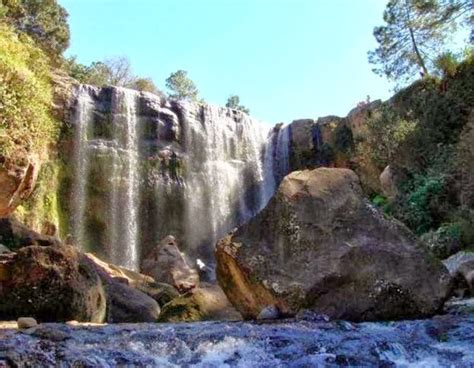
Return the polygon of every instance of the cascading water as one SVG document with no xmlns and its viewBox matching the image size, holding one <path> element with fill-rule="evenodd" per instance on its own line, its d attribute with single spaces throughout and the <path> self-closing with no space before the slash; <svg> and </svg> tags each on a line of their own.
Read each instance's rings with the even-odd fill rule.
<svg viewBox="0 0 474 368">
<path fill-rule="evenodd" d="M 258 193 L 258 188 L 263 184 L 263 175 L 261 155 L 264 147 L 264 129 L 257 123 L 244 114 L 239 114 L 236 118 L 230 110 L 211 106 L 204 106 L 202 112 L 201 119 L 194 119 L 192 113 L 186 120 L 186 126 L 185 137 L 189 153 L 186 164 L 187 172 L 185 179 L 185 218 L 187 243 L 198 253 L 210 253 L 206 255 L 211 257 L 212 247 L 208 247 L 209 241 L 212 245 L 231 228 L 248 219 L 257 212 L 260 207 L 261 198 Z M 192 112 L 192 107 L 188 105 L 187 109 Z"/>
<path fill-rule="evenodd" d="M 290 172 L 289 161 L 289 152 L 291 136 L 290 125 L 280 127 L 278 130 L 273 130 L 268 137 L 265 150 L 264 167 L 264 173 L 265 177 L 262 198 L 263 196 L 262 207 L 263 208 L 274 193 L 281 180 Z"/>
<path fill-rule="evenodd" d="M 78 89 L 77 94 L 77 106 L 75 115 L 73 120 L 76 127 L 75 132 L 75 145 L 74 156 L 76 180 L 73 190 L 73 201 L 74 211 L 72 221 L 72 228 L 74 237 L 78 244 L 84 244 L 84 222 L 86 190 L 87 180 L 89 168 L 89 162 L 87 144 L 89 127 L 92 117 L 93 101 L 90 96 L 88 86 L 81 85 Z"/>
<path fill-rule="evenodd" d="M 76 243 L 85 251 L 96 251 L 110 261 L 131 269 L 138 269 L 138 218 L 137 213 L 139 192 L 138 187 L 139 174 L 138 155 L 138 146 L 139 140 L 137 127 L 136 108 L 138 93 L 130 90 L 117 88 L 112 90 L 110 109 L 115 112 L 113 119 L 104 124 L 98 120 L 97 101 L 101 90 L 86 86 L 80 86 L 77 92 L 75 151 L 76 168 L 74 189 L 73 232 Z M 103 243 L 103 249 L 97 249 Z"/>
<path fill-rule="evenodd" d="M 288 127 L 281 128 L 267 139 L 266 126 L 242 113 L 229 109 L 183 101 L 168 101 L 153 95 L 115 87 L 101 88 L 82 86 L 77 89 L 75 148 L 76 174 L 74 180 L 73 234 L 76 241 L 84 250 L 93 251 L 106 260 L 131 269 L 138 269 L 140 260 L 166 235 L 177 236 L 183 250 L 192 257 L 212 260 L 214 245 L 225 233 L 249 219 L 265 206 L 283 176 L 288 173 L 288 149 L 290 132 Z"/>
</svg>

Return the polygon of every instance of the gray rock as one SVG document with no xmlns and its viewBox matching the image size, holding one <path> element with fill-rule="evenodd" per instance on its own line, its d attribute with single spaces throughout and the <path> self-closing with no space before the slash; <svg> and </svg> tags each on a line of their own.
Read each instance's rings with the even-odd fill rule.
<svg viewBox="0 0 474 368">
<path fill-rule="evenodd" d="M 280 317 L 280 313 L 278 309 L 275 305 L 271 305 L 266 307 L 261 310 L 257 317 L 257 320 L 274 320 L 279 318 Z"/>
<path fill-rule="evenodd" d="M 18 329 L 26 329 L 30 328 L 35 327 L 39 324 L 37 322 L 34 318 L 30 317 L 20 317 L 19 319 L 18 317 L 17 323 Z"/>
<path fill-rule="evenodd" d="M 141 268 L 143 273 L 152 277 L 158 282 L 166 283 L 172 285 L 181 292 L 185 292 L 197 287 L 199 284 L 199 276 L 197 270 L 190 267 L 185 258 L 178 248 L 177 241 L 173 236 L 169 235 L 163 239 L 157 247 L 145 257 Z"/>
<path fill-rule="evenodd" d="M 218 242 L 216 252 L 218 281 L 231 302 L 246 319 L 256 319 L 264 307 L 275 305 L 283 316 L 297 314 L 300 309 L 309 309 L 333 318 L 359 321 L 415 318 L 433 315 L 441 309 L 449 293 L 451 279 L 447 270 L 417 239 L 405 226 L 394 220 L 385 218 L 383 214 L 373 207 L 364 196 L 357 177 L 350 169 L 321 169 L 293 172 L 284 179 L 277 192 L 264 210 L 234 233 L 227 236 Z"/>
<path fill-rule="evenodd" d="M 453 286 L 453 295 L 460 297 L 474 296 L 474 252 L 461 251 L 444 260 L 443 262 L 448 269 L 454 281 Z"/>
</svg>

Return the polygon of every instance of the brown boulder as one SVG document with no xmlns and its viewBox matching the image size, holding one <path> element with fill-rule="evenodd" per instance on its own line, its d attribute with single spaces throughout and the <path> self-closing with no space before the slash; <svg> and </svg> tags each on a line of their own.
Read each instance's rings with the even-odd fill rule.
<svg viewBox="0 0 474 368">
<path fill-rule="evenodd" d="M 142 263 L 141 272 L 154 278 L 157 282 L 166 283 L 172 285 L 181 292 L 185 292 L 191 290 L 199 285 L 199 276 L 197 271 L 189 266 L 184 256 L 179 250 L 176 240 L 173 236 L 167 236 L 162 240 L 158 246 L 149 253 Z"/>
<path fill-rule="evenodd" d="M 411 318 L 427 316 L 439 311 L 448 295 L 450 282 L 449 274 L 440 262 L 433 258 L 408 229 L 399 222 L 387 219 L 364 198 L 357 176 L 349 169 L 321 169 L 293 172 L 284 179 L 278 191 L 263 211 L 235 232 L 220 240 L 216 252 L 218 281 L 231 302 L 240 311 L 244 318 L 254 319 L 267 307 L 275 306 L 281 315 L 293 315 L 302 309 L 310 309 L 337 318 L 359 321 Z"/>
<path fill-rule="evenodd" d="M 49 247 L 29 246 L 21 249 L 16 253 L 8 253 L 0 255 L 0 320 L 16 319 L 23 316 L 30 316 L 41 322 L 64 322 L 70 320 L 102 323 L 105 317 L 106 302 L 104 290 L 100 279 L 95 271 L 81 254 L 71 247 L 67 246 Z"/>
<path fill-rule="evenodd" d="M 29 196 L 33 190 L 38 174 L 40 166 L 39 159 L 33 158 L 17 161 L 11 160 L 0 155 L 0 218 L 9 216 L 23 200 Z"/>
</svg>

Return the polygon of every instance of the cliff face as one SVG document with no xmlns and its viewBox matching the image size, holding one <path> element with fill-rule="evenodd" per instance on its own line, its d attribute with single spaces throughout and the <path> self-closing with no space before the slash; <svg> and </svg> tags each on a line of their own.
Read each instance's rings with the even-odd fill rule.
<svg viewBox="0 0 474 368">
<path fill-rule="evenodd" d="M 266 202 L 274 190 L 273 169 L 265 170 L 265 152 L 267 133 L 265 126 L 238 111 L 182 101 L 170 101 L 151 94 L 113 87 L 101 88 L 78 86 L 75 90 L 71 116 L 72 132 L 65 160 L 71 164 L 70 186 L 66 200 L 69 204 L 70 229 L 75 242 L 112 262 L 137 269 L 141 256 L 168 234 L 176 235 L 186 253 L 196 257 L 211 259 L 214 242 L 226 232 L 253 216 Z"/>
</svg>

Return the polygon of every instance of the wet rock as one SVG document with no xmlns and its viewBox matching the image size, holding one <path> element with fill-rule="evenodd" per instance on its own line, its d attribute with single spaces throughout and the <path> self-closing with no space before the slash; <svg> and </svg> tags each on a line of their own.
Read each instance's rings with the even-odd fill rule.
<svg viewBox="0 0 474 368">
<path fill-rule="evenodd" d="M 14 160 L 1 156 L 0 159 L 0 218 L 9 216 L 24 199 L 28 198 L 33 190 L 41 164 L 38 157 L 28 157 L 22 160 Z"/>
<path fill-rule="evenodd" d="M 56 246 L 60 245 L 60 241 L 54 237 L 40 234 L 34 231 L 14 218 L 10 217 L 8 218 L 0 218 L 0 242 L 12 250 L 16 250 L 26 246 L 34 245 L 45 246 Z"/>
<path fill-rule="evenodd" d="M 17 323 L 18 329 L 26 329 L 30 328 L 35 327 L 38 325 L 37 321 L 33 318 L 29 317 L 20 317 L 19 319 L 18 317 Z"/>
<path fill-rule="evenodd" d="M 85 260 L 83 256 L 73 248 L 68 246 L 51 247 L 29 246 L 21 249 L 16 253 L 9 253 L 0 255 L 0 314 L 3 319 L 14 319 L 24 316 L 30 316 L 41 322 L 76 320 L 80 321 L 103 322 L 105 317 L 106 301 L 102 283 L 96 272 Z"/>
<path fill-rule="evenodd" d="M 276 305 L 282 316 L 293 315 L 304 308 L 336 318 L 359 321 L 413 318 L 431 315 L 440 310 L 449 293 L 450 277 L 444 266 L 432 256 L 408 229 L 397 221 L 387 219 L 364 198 L 357 176 L 348 169 L 321 169 L 293 172 L 284 179 L 278 191 L 263 211 L 236 231 L 219 241 L 216 252 L 218 281 L 231 302 L 240 311 L 244 318 L 255 319 L 267 305 Z"/>
<path fill-rule="evenodd" d="M 179 250 L 176 240 L 173 236 L 166 236 L 154 250 L 147 255 L 142 263 L 141 269 L 143 273 L 152 277 L 158 282 L 162 282 L 172 285 L 181 292 L 185 292 L 191 290 L 199 285 L 199 276 L 197 271 L 189 266 L 183 255 Z"/>
<path fill-rule="evenodd" d="M 221 289 L 215 285 L 203 285 L 205 286 L 192 290 L 186 294 L 172 300 L 163 307 L 159 322 L 192 322 L 208 320 L 240 320 L 241 316 L 230 303 Z"/>
<path fill-rule="evenodd" d="M 279 318 L 280 317 L 280 313 L 278 309 L 275 305 L 271 305 L 266 307 L 261 310 L 257 317 L 257 320 L 274 320 Z"/>
</svg>

